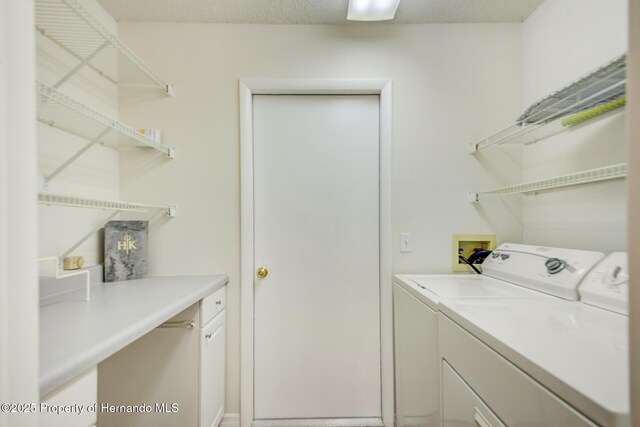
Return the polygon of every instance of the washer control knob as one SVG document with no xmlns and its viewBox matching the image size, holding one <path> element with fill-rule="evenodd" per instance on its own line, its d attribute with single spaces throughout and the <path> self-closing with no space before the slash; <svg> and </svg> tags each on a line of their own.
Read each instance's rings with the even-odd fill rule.
<svg viewBox="0 0 640 427">
<path fill-rule="evenodd" d="M 602 282 L 606 285 L 611 287 L 615 287 L 619 286 L 628 282 L 629 278 L 629 274 L 621 266 L 617 265 L 609 268 L 602 278 Z"/>
<path fill-rule="evenodd" d="M 566 266 L 566 262 L 557 258 L 550 258 L 546 260 L 545 265 L 549 274 L 556 274 L 562 271 Z"/>
</svg>

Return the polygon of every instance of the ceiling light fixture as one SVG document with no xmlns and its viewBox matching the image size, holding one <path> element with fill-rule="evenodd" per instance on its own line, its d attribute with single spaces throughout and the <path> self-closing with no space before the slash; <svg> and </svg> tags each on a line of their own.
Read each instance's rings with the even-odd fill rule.
<svg viewBox="0 0 640 427">
<path fill-rule="evenodd" d="M 347 20 L 358 21 L 377 21 L 392 20 L 395 16 L 400 0 L 349 0 Z"/>
</svg>

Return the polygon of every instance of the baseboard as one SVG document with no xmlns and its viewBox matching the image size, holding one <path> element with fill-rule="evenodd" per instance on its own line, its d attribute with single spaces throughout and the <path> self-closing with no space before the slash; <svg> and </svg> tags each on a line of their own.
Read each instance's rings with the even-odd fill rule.
<svg viewBox="0 0 640 427">
<path fill-rule="evenodd" d="M 423 416 L 408 416 L 404 417 L 404 421 L 403 425 L 407 427 L 415 427 L 433 425 L 438 425 L 439 423 L 437 417 L 433 414 Z"/>
<path fill-rule="evenodd" d="M 254 420 L 252 426 L 255 427 L 384 427 L 384 425 L 381 418 L 334 418 L 332 419 L 294 419 L 272 420 Z"/>
<path fill-rule="evenodd" d="M 238 413 L 225 413 L 222 418 L 221 423 L 220 421 L 219 427 L 239 427 L 240 425 L 240 414 Z"/>
</svg>

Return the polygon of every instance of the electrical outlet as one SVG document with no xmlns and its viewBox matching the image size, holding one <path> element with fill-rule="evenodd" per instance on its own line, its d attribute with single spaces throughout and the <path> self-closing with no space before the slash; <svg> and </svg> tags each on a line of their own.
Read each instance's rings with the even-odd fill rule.
<svg viewBox="0 0 640 427">
<path fill-rule="evenodd" d="M 412 233 L 408 233 L 404 232 L 406 233 L 400 233 L 400 251 L 404 253 L 412 252 Z"/>
</svg>

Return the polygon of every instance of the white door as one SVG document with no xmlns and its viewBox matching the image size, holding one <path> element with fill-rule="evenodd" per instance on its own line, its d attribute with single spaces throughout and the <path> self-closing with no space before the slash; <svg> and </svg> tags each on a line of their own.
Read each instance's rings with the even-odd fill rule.
<svg viewBox="0 0 640 427">
<path fill-rule="evenodd" d="M 254 165 L 254 268 L 265 267 L 269 272 L 263 279 L 255 275 L 254 337 L 254 419 L 273 419 L 381 417 L 379 258 L 379 95 L 255 95 L 253 99 Z"/>
</svg>

